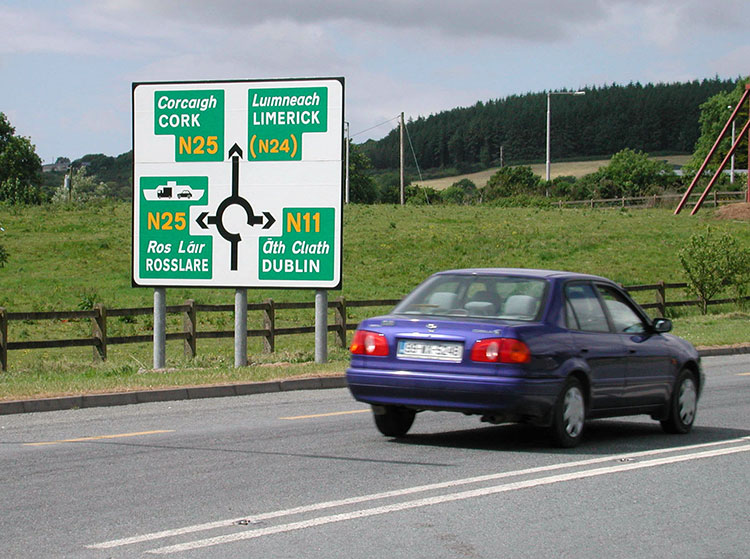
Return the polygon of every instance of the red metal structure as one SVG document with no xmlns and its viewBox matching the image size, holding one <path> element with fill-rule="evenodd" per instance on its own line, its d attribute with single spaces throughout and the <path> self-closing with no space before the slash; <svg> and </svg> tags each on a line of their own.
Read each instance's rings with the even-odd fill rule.
<svg viewBox="0 0 750 559">
<path fill-rule="evenodd" d="M 717 150 L 719 145 L 726 135 L 732 123 L 735 119 L 744 103 L 750 95 L 750 84 L 748 84 L 743 94 L 725 125 L 682 198 L 673 214 L 678 215 L 685 205 L 693 189 L 704 172 L 710 160 Z M 693 216 L 699 209 L 729 160 L 750 128 L 750 118 L 747 123 L 743 126 L 735 141 L 710 180 L 706 188 L 691 212 Z M 750 204 L 750 143 L 749 141 L 748 156 L 748 187 L 746 197 L 746 201 Z"/>
</svg>

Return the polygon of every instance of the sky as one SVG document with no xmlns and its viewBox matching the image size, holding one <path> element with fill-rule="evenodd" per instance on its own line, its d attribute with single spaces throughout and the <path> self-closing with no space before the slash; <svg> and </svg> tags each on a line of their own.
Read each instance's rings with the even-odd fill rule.
<svg viewBox="0 0 750 559">
<path fill-rule="evenodd" d="M 195 81 L 344 76 L 346 85 L 346 117 L 355 143 L 385 136 L 394 126 L 402 110 L 409 119 L 516 94 L 631 83 L 670 83 L 715 77 L 734 78 L 747 75 L 750 64 L 750 3 L 745 0 L 528 0 L 364 0 L 70 0 L 0 0 L 0 108 L 21 136 L 30 137 L 45 164 L 63 156 L 75 159 L 91 152 L 118 155 L 132 149 L 132 83 L 150 81 Z"/>
</svg>

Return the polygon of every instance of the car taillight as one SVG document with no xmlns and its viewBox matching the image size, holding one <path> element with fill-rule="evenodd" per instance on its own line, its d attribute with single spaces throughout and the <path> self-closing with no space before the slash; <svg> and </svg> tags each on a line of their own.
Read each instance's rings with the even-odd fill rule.
<svg viewBox="0 0 750 559">
<path fill-rule="evenodd" d="M 508 338 L 492 338 L 477 341 L 472 348 L 471 353 L 471 357 L 472 361 L 483 362 L 491 362 L 513 364 L 517 364 L 528 363 L 531 358 L 530 350 L 525 343 L 516 339 Z"/>
<path fill-rule="evenodd" d="M 386 356 L 390 353 L 386 337 L 382 334 L 375 332 L 364 330 L 357 330 L 354 335 L 350 348 L 351 353 L 355 354 L 379 356 Z"/>
</svg>

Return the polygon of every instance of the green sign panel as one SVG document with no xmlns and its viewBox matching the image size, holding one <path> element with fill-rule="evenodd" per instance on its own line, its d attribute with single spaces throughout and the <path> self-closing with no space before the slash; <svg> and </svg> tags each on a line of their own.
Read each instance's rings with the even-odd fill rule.
<svg viewBox="0 0 750 559">
<path fill-rule="evenodd" d="M 204 279 L 212 279 L 213 240 L 211 236 L 190 235 L 190 207 L 194 205 L 204 206 L 208 195 L 208 177 L 140 177 L 140 199 L 141 211 L 138 225 L 140 265 L 141 277 L 152 279 L 173 279 L 177 278 Z"/>
<path fill-rule="evenodd" d="M 311 208 L 283 208 L 282 237 L 259 237 L 259 260 L 258 271 L 260 280 L 317 280 L 321 281 L 332 280 L 334 276 L 334 257 L 336 252 L 334 248 L 335 208 Z"/>
<path fill-rule="evenodd" d="M 156 135 L 173 135 L 175 139 L 175 162 L 194 162 L 223 161 L 225 157 L 224 148 L 224 121 L 225 107 L 223 90 L 172 90 L 168 91 L 154 91 L 154 131 Z"/>
<path fill-rule="evenodd" d="M 324 87 L 297 87 L 293 88 L 248 89 L 248 132 L 249 160 L 260 161 L 298 161 L 302 159 L 302 134 L 310 132 L 326 132 L 328 120 L 328 89 Z"/>
</svg>

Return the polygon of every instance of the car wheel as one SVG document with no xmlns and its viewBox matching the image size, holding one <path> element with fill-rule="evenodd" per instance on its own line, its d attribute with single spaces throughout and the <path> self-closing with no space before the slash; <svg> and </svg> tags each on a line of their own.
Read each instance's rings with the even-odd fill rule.
<svg viewBox="0 0 750 559">
<path fill-rule="evenodd" d="M 691 371 L 687 370 L 683 370 L 677 378 L 670 400 L 667 419 L 661 421 L 662 428 L 666 433 L 685 434 L 691 430 L 697 410 L 697 403 L 698 395 L 695 377 Z"/>
<path fill-rule="evenodd" d="M 558 446 L 567 448 L 575 446 L 579 443 L 582 437 L 585 420 L 585 399 L 581 384 L 575 377 L 569 377 L 566 382 L 555 404 L 553 411 L 553 421 L 551 427 L 551 432 L 553 440 Z"/>
<path fill-rule="evenodd" d="M 392 406 L 373 406 L 373 414 L 376 426 L 383 435 L 391 437 L 401 437 L 405 435 L 413 424 L 415 418 L 416 412 L 408 408 Z"/>
</svg>

